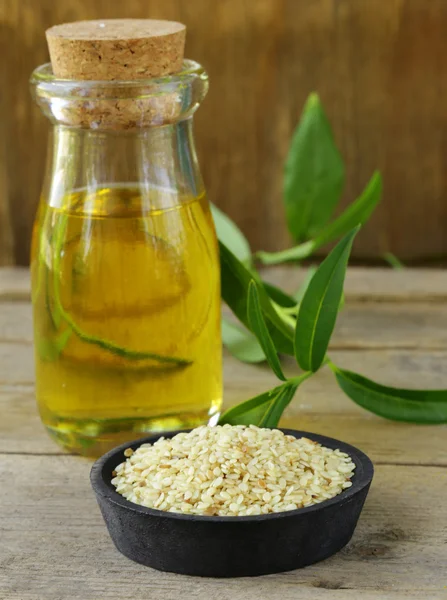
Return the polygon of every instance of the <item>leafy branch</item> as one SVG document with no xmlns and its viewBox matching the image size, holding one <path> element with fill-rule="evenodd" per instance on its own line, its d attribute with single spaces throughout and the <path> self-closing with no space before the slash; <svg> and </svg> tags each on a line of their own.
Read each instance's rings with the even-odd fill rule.
<svg viewBox="0 0 447 600">
<path fill-rule="evenodd" d="M 341 390 L 358 405 L 384 418 L 417 423 L 447 423 L 447 390 L 410 390 L 384 386 L 356 373 L 343 369 L 331 361 L 327 353 L 339 310 L 343 305 L 343 287 L 352 244 L 361 226 L 366 223 L 379 203 L 382 195 L 382 179 L 379 172 L 374 173 L 361 195 L 331 222 L 332 215 L 339 201 L 344 182 L 344 165 L 335 144 L 330 126 L 318 97 L 313 93 L 309 98 L 292 141 L 286 164 L 284 187 L 284 202 L 289 230 L 298 245 L 279 252 L 258 252 L 253 256 L 245 236 L 230 218 L 214 207 L 213 213 L 220 244 L 222 297 L 241 324 L 236 325 L 227 319 L 223 319 L 223 341 L 231 353 L 240 360 L 252 363 L 266 361 L 282 384 L 229 409 L 221 416 L 220 423 L 251 424 L 266 427 L 276 427 L 283 412 L 292 400 L 299 386 L 328 364 Z M 340 241 L 316 269 L 311 268 L 301 288 L 292 296 L 277 287 L 265 282 L 254 266 L 257 261 L 264 265 L 296 263 L 311 256 L 317 249 L 341 237 Z M 279 357 L 283 354 L 293 356 L 304 373 L 290 378 L 285 377 Z M 387 259 L 395 268 L 402 267 L 398 260 L 390 254 Z"/>
</svg>

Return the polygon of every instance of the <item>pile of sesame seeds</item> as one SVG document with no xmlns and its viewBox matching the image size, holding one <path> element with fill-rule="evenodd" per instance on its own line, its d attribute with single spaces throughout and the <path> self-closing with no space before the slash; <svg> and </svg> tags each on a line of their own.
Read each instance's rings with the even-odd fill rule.
<svg viewBox="0 0 447 600">
<path fill-rule="evenodd" d="M 332 450 L 306 438 L 295 438 L 276 429 L 225 425 L 215 427 L 203 426 L 186 433 L 180 433 L 169 439 L 160 438 L 153 444 L 143 444 L 134 452 L 130 449 L 125 451 L 126 460 L 115 468 L 112 483 L 118 492 L 131 502 L 159 510 L 180 513 L 213 516 L 248 516 L 293 510 L 315 504 L 336 496 L 350 486 L 355 466 L 350 457 L 338 449 Z"/>
</svg>

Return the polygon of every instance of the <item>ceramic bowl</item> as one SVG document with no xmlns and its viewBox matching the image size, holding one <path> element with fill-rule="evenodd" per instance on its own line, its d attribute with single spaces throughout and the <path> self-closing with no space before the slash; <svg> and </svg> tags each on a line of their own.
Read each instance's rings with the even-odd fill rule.
<svg viewBox="0 0 447 600">
<path fill-rule="evenodd" d="M 131 560 L 159 570 L 191 575 L 217 577 L 255 576 L 300 568 L 327 558 L 342 549 L 352 537 L 373 477 L 373 466 L 369 458 L 357 448 L 337 440 L 307 432 L 283 429 L 284 433 L 298 438 L 303 436 L 332 449 L 338 448 L 349 455 L 356 466 L 351 486 L 335 497 L 312 506 L 285 512 L 243 517 L 200 516 L 174 513 L 148 508 L 132 503 L 116 492 L 111 482 L 112 472 L 125 458 L 123 453 L 126 448 L 136 449 L 143 443 L 153 443 L 162 435 L 168 439 L 180 432 L 159 434 L 117 447 L 96 461 L 91 469 L 91 482 L 100 508 L 112 540 L 119 551 Z"/>
</svg>

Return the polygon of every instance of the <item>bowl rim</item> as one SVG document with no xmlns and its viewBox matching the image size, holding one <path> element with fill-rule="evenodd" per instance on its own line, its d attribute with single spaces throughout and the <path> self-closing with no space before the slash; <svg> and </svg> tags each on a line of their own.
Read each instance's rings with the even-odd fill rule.
<svg viewBox="0 0 447 600">
<path fill-rule="evenodd" d="M 310 506 L 287 511 L 257 515 L 239 516 L 213 516 L 179 513 L 159 510 L 133 503 L 117 492 L 111 483 L 111 478 L 106 478 L 105 469 L 113 463 L 112 469 L 125 459 L 122 452 L 129 448 L 133 450 L 146 443 L 153 443 L 161 437 L 171 438 L 180 433 L 186 433 L 192 430 L 180 430 L 158 433 L 123 444 L 114 448 L 96 460 L 91 469 L 90 480 L 94 492 L 114 504 L 138 514 L 161 518 L 185 521 L 194 521 L 214 523 L 255 522 L 305 515 L 348 500 L 360 492 L 371 483 L 374 473 L 374 465 L 368 456 L 356 447 L 336 439 L 306 431 L 283 428 L 277 428 L 285 434 L 298 438 L 305 437 L 332 449 L 338 449 L 348 454 L 355 464 L 355 470 L 352 479 L 353 485 L 332 498 Z"/>
</svg>

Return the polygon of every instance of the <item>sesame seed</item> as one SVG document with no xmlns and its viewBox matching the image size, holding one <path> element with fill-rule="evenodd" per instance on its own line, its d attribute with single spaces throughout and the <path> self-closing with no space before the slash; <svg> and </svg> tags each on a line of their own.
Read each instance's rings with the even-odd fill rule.
<svg viewBox="0 0 447 600">
<path fill-rule="evenodd" d="M 112 483 L 118 492 L 133 503 L 170 512 L 211 516 L 237 516 L 256 515 L 288 511 L 318 503 L 335 496 L 351 486 L 355 466 L 350 457 L 339 450 L 332 450 L 308 439 L 284 435 L 280 430 L 241 426 L 224 425 L 213 427 L 203 426 L 186 433 L 181 433 L 169 439 L 160 438 L 153 444 L 144 444 L 134 451 L 125 449 L 126 460 L 114 469 Z"/>
</svg>

